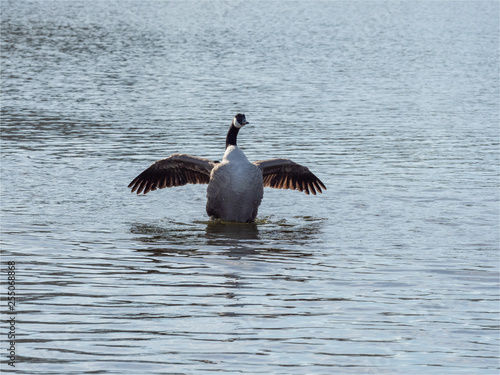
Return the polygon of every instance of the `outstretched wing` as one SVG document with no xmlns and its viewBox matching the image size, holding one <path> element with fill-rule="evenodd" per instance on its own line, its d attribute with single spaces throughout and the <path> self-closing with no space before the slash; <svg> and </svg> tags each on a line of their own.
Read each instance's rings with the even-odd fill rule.
<svg viewBox="0 0 500 375">
<path fill-rule="evenodd" d="M 314 196 L 317 192 L 321 193 L 326 187 L 319 178 L 316 177 L 308 168 L 298 164 L 288 159 L 272 159 L 268 160 L 262 160 L 254 162 L 254 164 L 260 167 L 263 173 L 264 187 L 268 187 L 282 189 L 287 189 L 303 191 L 307 194 L 311 192 Z"/>
<path fill-rule="evenodd" d="M 134 192 L 146 194 L 151 191 L 167 187 L 180 186 L 187 184 L 208 184 L 210 179 L 210 174 L 212 169 L 217 163 L 208 159 L 200 158 L 184 154 L 174 154 L 164 159 L 158 160 L 136 177 L 128 186 Z"/>
</svg>

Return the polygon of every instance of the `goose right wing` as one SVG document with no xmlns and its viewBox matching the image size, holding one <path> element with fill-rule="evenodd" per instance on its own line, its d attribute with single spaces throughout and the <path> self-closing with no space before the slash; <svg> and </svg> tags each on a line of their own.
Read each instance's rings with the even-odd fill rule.
<svg viewBox="0 0 500 375">
<path fill-rule="evenodd" d="M 260 160 L 253 163 L 260 167 L 263 173 L 263 177 L 264 187 L 268 187 L 280 189 L 287 189 L 303 191 L 307 194 L 311 192 L 314 196 L 317 192 L 321 193 L 326 187 L 321 180 L 317 177 L 306 167 L 296 163 L 289 159 L 279 159 Z"/>
<path fill-rule="evenodd" d="M 151 191 L 167 187 L 182 186 L 188 184 L 208 184 L 210 179 L 210 172 L 217 163 L 211 160 L 192 156 L 184 154 L 174 154 L 164 159 L 158 160 L 136 177 L 128 186 L 134 192 L 146 194 Z"/>
</svg>

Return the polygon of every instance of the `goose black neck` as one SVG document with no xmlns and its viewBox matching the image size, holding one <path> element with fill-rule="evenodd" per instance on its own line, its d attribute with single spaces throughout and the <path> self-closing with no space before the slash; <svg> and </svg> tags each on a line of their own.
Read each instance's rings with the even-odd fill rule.
<svg viewBox="0 0 500 375">
<path fill-rule="evenodd" d="M 232 123 L 227 134 L 226 141 L 226 148 L 231 145 L 232 145 L 236 146 L 238 131 L 239 133 L 239 128 L 235 127 Z"/>
</svg>

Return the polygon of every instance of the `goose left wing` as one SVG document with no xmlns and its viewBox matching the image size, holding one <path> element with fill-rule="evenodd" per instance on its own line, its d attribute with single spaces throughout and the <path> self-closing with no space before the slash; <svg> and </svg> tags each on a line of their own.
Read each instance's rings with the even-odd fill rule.
<svg viewBox="0 0 500 375">
<path fill-rule="evenodd" d="M 296 163 L 288 159 L 270 159 L 268 160 L 262 160 L 254 162 L 262 171 L 263 175 L 264 187 L 268 187 L 282 189 L 287 189 L 303 191 L 307 194 L 311 193 L 316 196 L 316 192 L 322 193 L 322 189 L 326 189 L 326 187 L 321 180 L 317 177 L 306 167 Z"/>
<path fill-rule="evenodd" d="M 180 186 L 188 184 L 209 184 L 211 170 L 218 163 L 208 159 L 200 158 L 184 154 L 174 154 L 164 159 L 158 160 L 136 177 L 128 186 L 134 192 L 147 194 L 148 192 L 167 187 Z"/>
</svg>

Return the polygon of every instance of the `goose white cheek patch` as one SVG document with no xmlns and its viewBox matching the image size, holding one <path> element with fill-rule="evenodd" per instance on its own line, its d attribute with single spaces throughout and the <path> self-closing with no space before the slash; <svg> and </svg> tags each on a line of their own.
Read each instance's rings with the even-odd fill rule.
<svg viewBox="0 0 500 375">
<path fill-rule="evenodd" d="M 237 128 L 241 128 L 245 125 L 244 124 L 240 124 L 237 119 L 238 118 L 234 118 L 234 122 L 233 122 L 235 127 Z M 245 120 L 246 122 L 246 119 Z"/>
</svg>

